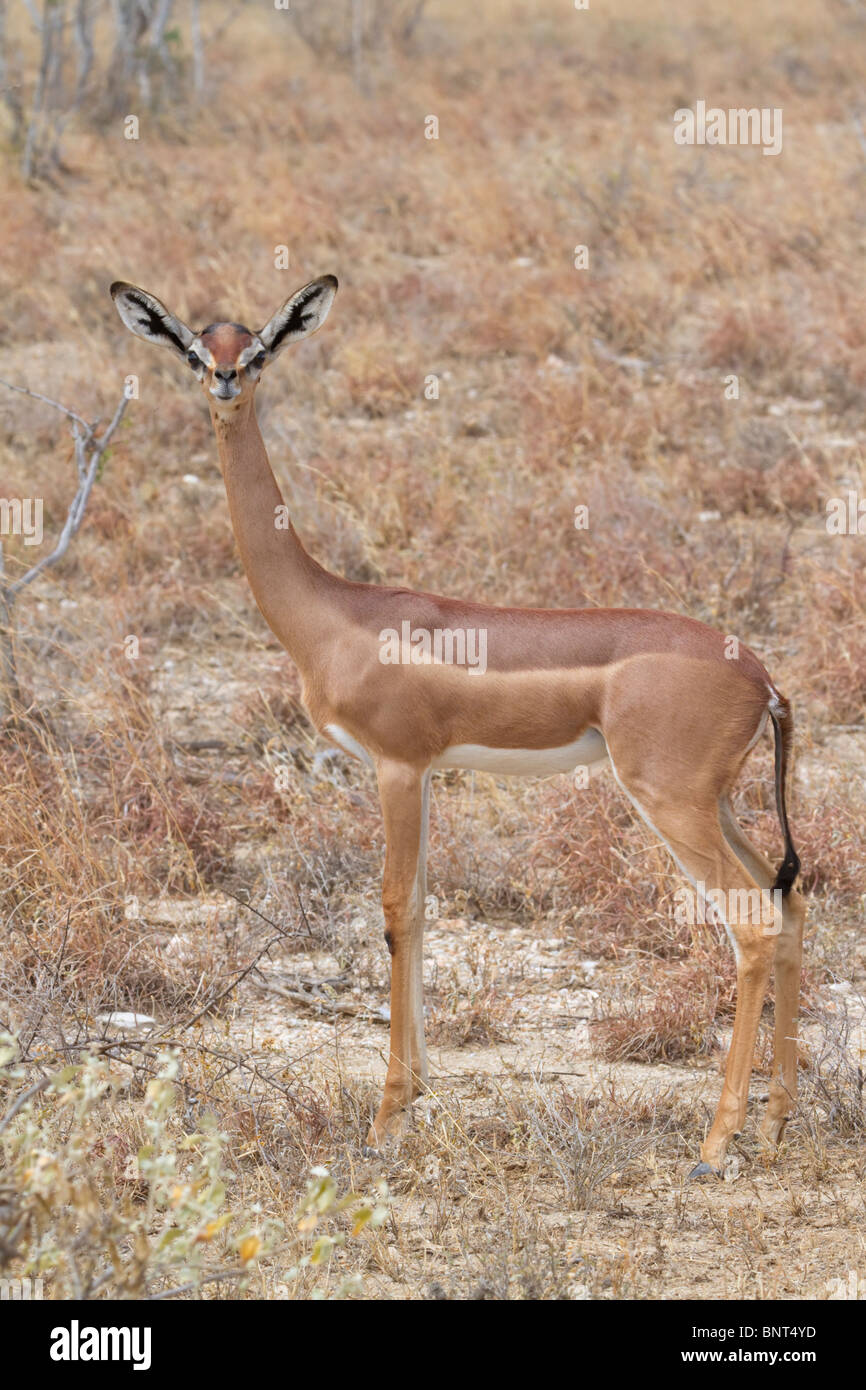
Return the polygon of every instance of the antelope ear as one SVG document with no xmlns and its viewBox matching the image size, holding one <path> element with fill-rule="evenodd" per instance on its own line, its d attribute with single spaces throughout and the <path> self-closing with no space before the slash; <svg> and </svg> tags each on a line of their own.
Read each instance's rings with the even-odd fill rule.
<svg viewBox="0 0 866 1390">
<path fill-rule="evenodd" d="M 124 324 L 133 334 L 150 342 L 169 347 L 185 360 L 187 350 L 196 336 L 186 325 L 172 315 L 158 299 L 141 289 L 125 282 L 118 281 L 111 285 L 110 292 L 120 317 Z"/>
<path fill-rule="evenodd" d="M 287 345 L 315 331 L 325 320 L 335 296 L 338 285 L 336 277 L 328 275 L 311 282 L 293 294 L 276 313 L 258 335 L 272 357 L 277 355 Z"/>
</svg>

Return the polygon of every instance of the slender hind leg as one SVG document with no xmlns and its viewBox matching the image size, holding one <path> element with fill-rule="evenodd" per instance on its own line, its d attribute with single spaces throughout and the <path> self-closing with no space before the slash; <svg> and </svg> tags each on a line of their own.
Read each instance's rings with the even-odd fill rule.
<svg viewBox="0 0 866 1390">
<path fill-rule="evenodd" d="M 760 1128 L 761 1135 L 772 1144 L 778 1143 L 795 1102 L 797 1089 L 797 1020 L 799 1009 L 802 963 L 802 943 L 805 912 L 805 903 L 800 893 L 795 889 L 782 899 L 782 929 L 777 938 L 775 954 L 775 1008 L 774 1053 L 768 1107 Z M 719 818 L 725 838 L 742 863 L 765 888 L 770 888 L 775 879 L 775 871 L 770 863 L 753 844 L 737 821 L 726 795 L 719 800 Z"/>
<path fill-rule="evenodd" d="M 726 841 L 747 870 L 762 888 L 770 888 L 775 879 L 775 870 L 770 862 L 750 839 L 737 820 L 734 813 L 728 795 L 723 795 L 718 802 L 719 821 Z"/>
<path fill-rule="evenodd" d="M 431 774 L 428 770 L 423 777 L 421 791 L 421 817 L 418 858 L 412 904 L 412 927 L 411 938 L 412 960 L 412 1005 L 414 1070 L 418 1081 L 417 1094 L 426 1087 L 428 1078 L 424 1018 L 423 977 L 423 944 L 427 887 L 427 854 L 431 784 Z"/>
<path fill-rule="evenodd" d="M 722 1170 L 729 1141 L 741 1129 L 745 1119 L 758 1023 L 767 991 L 781 915 L 768 926 L 762 925 L 761 885 L 744 866 L 722 834 L 716 800 L 699 794 L 693 787 L 685 798 L 680 788 L 667 788 L 633 775 L 627 781 L 617 772 L 617 778 L 650 826 L 661 836 L 685 873 L 708 890 L 721 890 L 725 906 L 724 923 L 737 960 L 737 1001 L 733 1032 L 722 1092 L 711 1128 L 701 1148 L 701 1162 L 694 1174 Z"/>
<path fill-rule="evenodd" d="M 793 889 L 783 900 L 783 929 L 777 941 L 775 964 L 775 1019 L 774 1054 L 767 1112 L 760 1127 L 761 1134 L 770 1144 L 777 1144 L 796 1102 L 798 1063 L 797 1023 L 800 999 L 805 902 L 797 890 Z"/>
<path fill-rule="evenodd" d="M 376 768 L 386 836 L 386 855 L 382 893 L 386 942 L 392 958 L 391 981 L 390 1052 L 384 1096 L 366 1141 L 374 1147 L 400 1127 L 405 1109 L 427 1084 L 427 1068 L 424 1035 L 422 980 L 427 814 L 429 802 L 429 774 L 402 763 L 382 762 Z"/>
</svg>

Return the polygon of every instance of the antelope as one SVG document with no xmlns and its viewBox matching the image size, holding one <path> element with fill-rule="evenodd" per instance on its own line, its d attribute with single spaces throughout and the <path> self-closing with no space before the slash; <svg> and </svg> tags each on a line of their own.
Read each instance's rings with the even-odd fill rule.
<svg viewBox="0 0 866 1390">
<path fill-rule="evenodd" d="M 699 892 L 727 904 L 771 896 L 770 919 L 716 908 L 734 951 L 738 978 L 735 1020 L 720 1100 L 691 1177 L 722 1174 L 729 1142 L 744 1124 L 758 1024 L 773 967 L 776 986 L 774 1058 L 762 1139 L 777 1145 L 793 1106 L 797 1082 L 797 1027 L 805 905 L 796 885 L 801 865 L 789 829 L 786 792 L 793 735 L 792 709 L 754 652 L 695 620 L 669 612 L 626 608 L 553 610 L 494 606 L 402 588 L 351 582 L 322 568 L 306 551 L 286 513 L 257 422 L 254 397 L 263 371 L 283 350 L 321 327 L 338 290 L 335 276 L 322 276 L 297 290 L 257 333 L 238 323 L 216 322 L 196 333 L 149 293 L 126 282 L 115 282 L 110 291 L 122 321 L 136 336 L 171 349 L 190 369 L 207 399 L 237 547 L 259 610 L 301 673 L 304 705 L 319 734 L 375 772 L 387 842 L 381 900 L 391 969 L 389 1060 L 382 1099 L 366 1139 L 374 1150 L 402 1128 L 413 1101 L 428 1085 L 423 1012 L 422 957 L 430 783 L 435 769 L 461 768 L 508 775 L 539 776 L 607 765 L 636 810 Z M 778 872 L 747 836 L 732 812 L 730 795 L 747 757 L 770 723 L 774 734 L 776 807 L 785 849 Z M 485 633 L 484 670 L 451 660 L 435 636 L 460 634 Z"/>
</svg>

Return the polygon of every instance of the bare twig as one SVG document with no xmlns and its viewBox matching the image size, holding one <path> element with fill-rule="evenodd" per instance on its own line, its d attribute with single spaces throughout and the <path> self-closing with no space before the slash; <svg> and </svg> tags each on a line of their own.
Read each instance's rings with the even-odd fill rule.
<svg viewBox="0 0 866 1390">
<path fill-rule="evenodd" d="M 200 94 L 204 87 L 204 48 L 202 39 L 200 7 L 199 0 L 191 0 L 190 30 L 192 54 L 193 87 L 196 94 Z"/>
<path fill-rule="evenodd" d="M 70 408 L 57 401 L 29 388 L 12 383 L 0 378 L 0 385 L 49 405 L 76 421 L 87 431 L 91 428 L 83 418 Z"/>
<path fill-rule="evenodd" d="M 126 409 L 128 398 L 124 395 L 119 402 L 111 421 L 99 439 L 94 438 L 93 427 L 86 427 L 86 434 L 82 437 L 73 429 L 77 456 L 90 449 L 90 457 L 85 468 L 79 470 L 81 481 L 69 509 L 65 523 L 55 549 L 8 587 L 13 597 L 47 568 L 54 565 L 64 556 L 72 538 L 78 532 L 105 451 Z"/>
<path fill-rule="evenodd" d="M 147 1301 L 160 1301 L 176 1297 L 181 1294 L 195 1290 L 205 1284 L 237 1279 L 250 1275 L 251 1271 L 247 1269 L 224 1271 L 205 1276 L 199 1279 L 156 1294 L 147 1295 Z"/>
<path fill-rule="evenodd" d="M 14 1118 L 27 1103 L 33 1097 L 45 1089 L 50 1083 L 52 1079 L 51 1075 L 46 1075 L 19 1095 L 13 1104 L 0 1121 L 0 1135 L 4 1132 Z"/>
<path fill-rule="evenodd" d="M 189 1019 L 174 1029 L 174 1031 L 183 1032 L 190 1028 L 229 994 L 249 975 L 255 970 L 259 962 L 278 941 L 293 934 L 278 928 L 278 935 L 270 939 L 259 951 L 254 957 L 219 994 L 208 999 L 200 1010 Z"/>
<path fill-rule="evenodd" d="M 70 419 L 78 481 L 78 486 L 69 506 L 64 524 L 53 550 L 13 581 L 6 577 L 0 541 L 0 715 L 4 715 L 21 700 L 14 655 L 14 607 L 19 593 L 48 568 L 57 564 L 65 555 L 72 539 L 80 529 L 91 493 L 110 442 L 123 417 L 128 401 L 126 393 L 122 395 L 109 423 L 100 436 L 96 435 L 99 419 L 90 425 L 80 414 L 64 404 L 31 389 L 0 379 L 0 385 L 48 405 Z"/>
</svg>

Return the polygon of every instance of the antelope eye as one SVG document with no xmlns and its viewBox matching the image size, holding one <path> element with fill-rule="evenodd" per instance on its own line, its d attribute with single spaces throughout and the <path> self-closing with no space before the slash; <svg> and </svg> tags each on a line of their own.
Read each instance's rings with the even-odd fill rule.
<svg viewBox="0 0 866 1390">
<path fill-rule="evenodd" d="M 263 350 L 258 353 L 251 361 L 249 365 L 259 371 L 265 364 L 267 353 Z"/>
<path fill-rule="evenodd" d="M 190 351 L 187 356 L 188 363 L 193 370 L 195 370 L 204 365 L 202 361 L 194 351 Z"/>
</svg>

